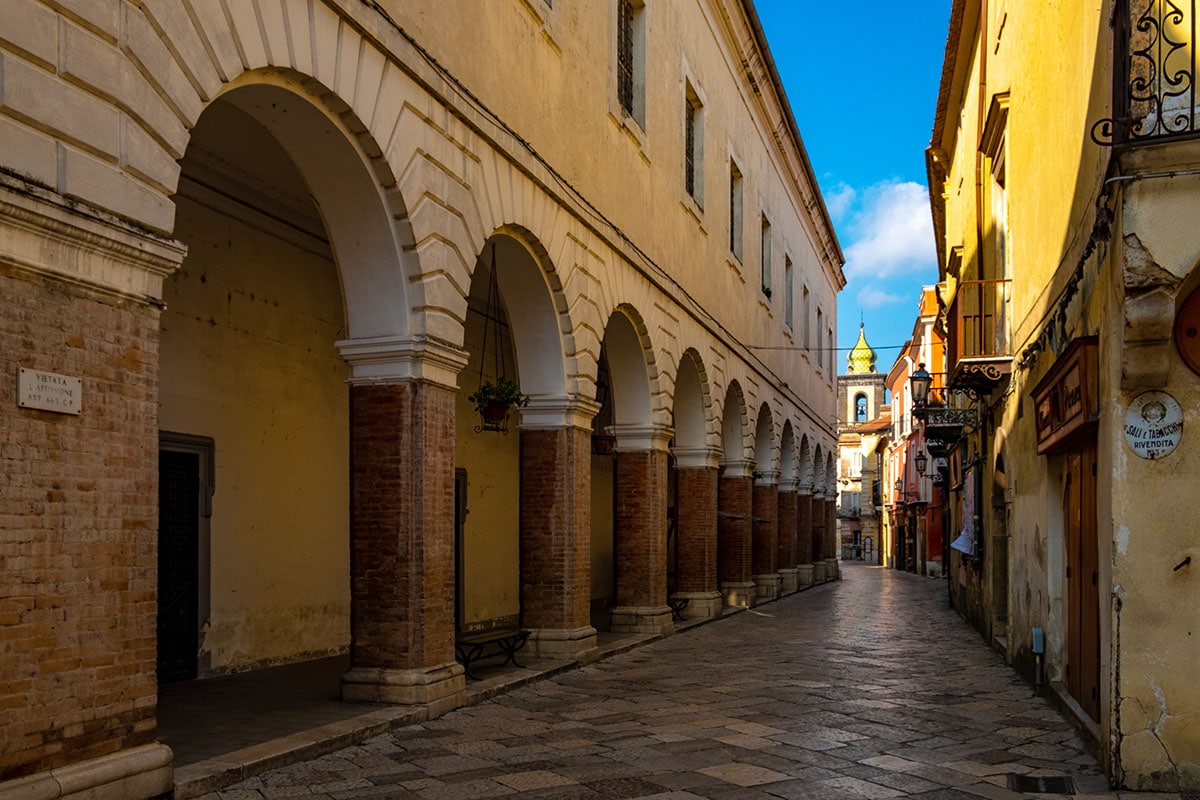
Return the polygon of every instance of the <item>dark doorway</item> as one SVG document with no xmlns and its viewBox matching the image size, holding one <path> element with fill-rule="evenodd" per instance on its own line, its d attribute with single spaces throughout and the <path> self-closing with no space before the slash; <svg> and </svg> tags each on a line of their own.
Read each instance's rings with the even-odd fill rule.
<svg viewBox="0 0 1200 800">
<path fill-rule="evenodd" d="M 198 676 L 199 632 L 202 618 L 207 612 L 207 580 L 201 581 L 202 573 L 207 574 L 208 536 L 208 520 L 211 515 L 213 444 L 211 439 L 164 433 L 160 438 L 159 461 L 158 592 L 157 633 L 157 676 L 160 683 L 192 679 Z"/>
</svg>

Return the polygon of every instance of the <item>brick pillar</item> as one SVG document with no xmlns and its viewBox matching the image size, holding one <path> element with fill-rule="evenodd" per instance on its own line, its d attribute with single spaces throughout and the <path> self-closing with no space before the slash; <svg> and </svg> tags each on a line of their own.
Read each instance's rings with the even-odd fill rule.
<svg viewBox="0 0 1200 800">
<path fill-rule="evenodd" d="M 797 553 L 796 555 L 798 498 L 792 481 L 780 483 L 777 501 L 777 517 L 778 529 L 776 566 L 781 579 L 780 590 L 781 596 L 797 592 L 798 586 Z"/>
<path fill-rule="evenodd" d="M 717 577 L 718 511 L 718 472 L 716 451 L 707 448 L 687 449 L 677 447 L 672 451 L 675 457 L 677 478 L 677 585 L 674 598 L 688 600 L 681 616 L 687 619 L 712 619 L 721 616 L 722 604 Z"/>
<path fill-rule="evenodd" d="M 457 373 L 466 362 L 465 352 L 446 347 L 414 344 L 409 340 L 348 340 L 337 345 L 352 369 L 350 396 L 351 462 L 351 667 L 341 681 L 345 700 L 424 706 L 433 717 L 466 703 L 464 673 L 454 653 L 454 604 L 455 592 L 454 509 L 455 410 Z"/>
<path fill-rule="evenodd" d="M 181 244 L 90 215 L 86 209 L 8 177 L 0 180 L 0 482 L 0 693 L 0 797 L 56 796 L 56 790 L 96 798 L 145 798 L 171 792 L 171 749 L 156 741 L 157 487 L 160 312 L 153 302 L 161 296 L 162 281 L 184 258 Z M 76 407 L 49 404 L 32 391 L 17 393 L 21 368 L 65 377 Z M 46 379 L 26 372 L 26 390 Z"/>
<path fill-rule="evenodd" d="M 671 610 L 667 603 L 666 571 L 668 441 L 671 434 L 670 429 L 657 426 L 640 426 L 616 425 L 611 428 L 616 436 L 615 509 L 614 522 L 616 589 L 616 605 L 612 612 L 611 631 L 669 634 L 675 630 Z"/>
<path fill-rule="evenodd" d="M 811 557 L 814 569 L 813 581 L 817 584 L 826 582 L 825 539 L 826 532 L 825 527 L 825 499 L 822 492 L 817 491 L 813 493 L 811 518 L 812 526 Z"/>
<path fill-rule="evenodd" d="M 597 650 L 596 630 L 590 625 L 591 555 L 591 421 L 599 407 L 591 401 L 549 404 L 535 400 L 521 411 L 521 597 L 522 625 L 532 631 L 528 646 L 539 657 L 592 660 Z"/>
<path fill-rule="evenodd" d="M 780 593 L 781 577 L 778 573 L 777 555 L 778 543 L 778 504 L 777 473 L 769 473 L 756 480 L 752 493 L 752 570 L 756 586 L 755 592 L 756 604 L 778 599 Z"/>
<path fill-rule="evenodd" d="M 797 524 L 796 561 L 798 573 L 797 579 L 800 588 L 806 588 L 812 586 L 814 582 L 814 568 L 812 554 L 813 529 L 812 520 L 813 499 L 810 486 L 802 485 L 797 494 Z"/>
<path fill-rule="evenodd" d="M 755 584 L 752 571 L 752 514 L 753 463 L 740 461 L 726 464 L 719 478 L 718 491 L 718 582 L 726 606 L 751 607 L 755 594 Z"/>
<path fill-rule="evenodd" d="M 467 702 L 462 667 L 454 661 L 454 390 L 431 383 L 407 380 L 393 383 L 363 383 L 350 386 L 350 670 L 342 678 L 342 697 L 347 700 L 427 706 L 435 716 Z"/>
<path fill-rule="evenodd" d="M 826 580 L 835 580 L 840 577 L 839 572 L 838 552 L 841 543 L 837 541 L 836 524 L 836 501 L 832 499 L 833 495 L 831 489 L 830 499 L 826 499 Z"/>
</svg>

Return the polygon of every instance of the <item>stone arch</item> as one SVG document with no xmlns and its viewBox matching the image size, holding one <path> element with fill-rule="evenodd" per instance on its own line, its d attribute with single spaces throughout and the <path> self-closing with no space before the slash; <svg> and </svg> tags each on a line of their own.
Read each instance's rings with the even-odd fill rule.
<svg viewBox="0 0 1200 800">
<path fill-rule="evenodd" d="M 611 384 L 610 388 L 613 407 L 613 422 L 619 426 L 649 426 L 653 421 L 652 396 L 657 374 L 653 352 L 646 327 L 639 313 L 631 305 L 623 304 L 613 312 L 605 328 L 602 348 L 607 361 Z"/>
<path fill-rule="evenodd" d="M 779 481 L 781 487 L 796 488 L 798 477 L 798 466 L 794 430 L 790 420 L 785 420 L 780 442 Z"/>
<path fill-rule="evenodd" d="M 744 460 L 746 456 L 745 432 L 746 426 L 746 403 L 740 384 L 735 380 L 728 385 L 722 410 L 722 436 L 723 462 L 728 465 Z"/>
<path fill-rule="evenodd" d="M 337 264 L 344 299 L 348 339 L 376 340 L 407 336 L 409 329 L 408 274 L 415 268 L 401 244 L 412 235 L 402 220 L 406 216 L 402 199 L 389 187 L 396 182 L 385 161 L 369 154 L 378 146 L 359 130 L 361 123 L 349 112 L 335 113 L 329 95 L 316 96 L 291 75 L 249 72 L 228 84 L 206 109 L 225 103 L 250 117 L 281 146 L 303 178 L 318 207 Z"/>
<path fill-rule="evenodd" d="M 756 421 L 755 436 L 755 470 L 765 478 L 774 472 L 775 458 L 775 439 L 773 418 L 768 404 L 764 402 L 760 406 Z"/>
<path fill-rule="evenodd" d="M 562 287 L 547 251 L 531 232 L 521 226 L 507 225 L 497 230 L 488 241 L 479 259 L 489 259 L 488 247 L 497 247 L 498 284 L 512 336 L 517 370 L 522 391 L 534 398 L 560 397 L 566 393 L 567 371 L 565 360 L 565 339 L 570 336 L 570 322 L 567 317 Z"/>
<path fill-rule="evenodd" d="M 693 348 L 688 348 L 680 360 L 675 378 L 674 401 L 674 424 L 675 448 L 680 449 L 704 448 L 707 444 L 711 404 L 710 391 L 704 364 L 698 352 Z"/>
<path fill-rule="evenodd" d="M 815 448 L 813 461 L 812 485 L 814 494 L 824 494 L 825 490 L 825 462 L 823 449 L 819 443 Z"/>
<path fill-rule="evenodd" d="M 802 434 L 800 442 L 797 463 L 797 479 L 799 488 L 807 491 L 811 491 L 813 478 L 813 457 L 811 453 L 809 439 L 807 434 Z"/>
</svg>

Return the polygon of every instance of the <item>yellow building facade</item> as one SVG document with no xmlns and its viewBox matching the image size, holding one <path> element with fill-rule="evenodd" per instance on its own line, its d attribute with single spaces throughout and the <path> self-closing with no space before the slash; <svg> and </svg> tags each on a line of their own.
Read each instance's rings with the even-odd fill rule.
<svg viewBox="0 0 1200 800">
<path fill-rule="evenodd" d="M 1073 5 L 1013 0 L 955 0 L 927 169 L 940 269 L 941 324 L 947 335 L 947 381 L 969 408 L 950 459 L 952 501 L 950 582 L 955 605 L 1016 668 L 1057 696 L 1094 741 L 1114 786 L 1168 790 L 1200 786 L 1200 694 L 1194 680 L 1200 657 L 1200 553 L 1196 536 L 1200 515 L 1191 493 L 1200 467 L 1200 440 L 1188 430 L 1200 420 L 1200 382 L 1191 350 L 1197 334 L 1192 292 L 1200 281 L 1200 240 L 1191 221 L 1200 209 L 1200 160 L 1191 53 L 1197 42 L 1195 5 L 1126 0 Z"/>
<path fill-rule="evenodd" d="M 597 657 L 601 632 L 673 634 L 675 615 L 707 620 L 834 577 L 836 391 L 833 335 L 844 260 L 753 5 L 749 1 L 559 0 L 273 0 L 61 3 L 20 0 L 0 27 L 0 373 L 0 794 L 71 786 L 90 797 L 157 797 L 173 789 L 172 752 L 156 735 L 160 685 L 326 657 L 343 658 L 342 699 L 408 705 L 432 717 L 465 704 L 467 675 L 455 644 L 468 636 L 527 632 L 529 655 L 585 663 Z M 512 385 L 496 416 L 485 396 Z"/>
</svg>

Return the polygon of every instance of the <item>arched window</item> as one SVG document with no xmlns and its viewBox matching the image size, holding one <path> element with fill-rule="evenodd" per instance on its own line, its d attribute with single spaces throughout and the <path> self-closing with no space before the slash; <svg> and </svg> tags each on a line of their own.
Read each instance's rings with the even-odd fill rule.
<svg viewBox="0 0 1200 800">
<path fill-rule="evenodd" d="M 855 422 L 867 422 L 868 406 L 866 394 L 860 393 L 855 396 Z"/>
</svg>

